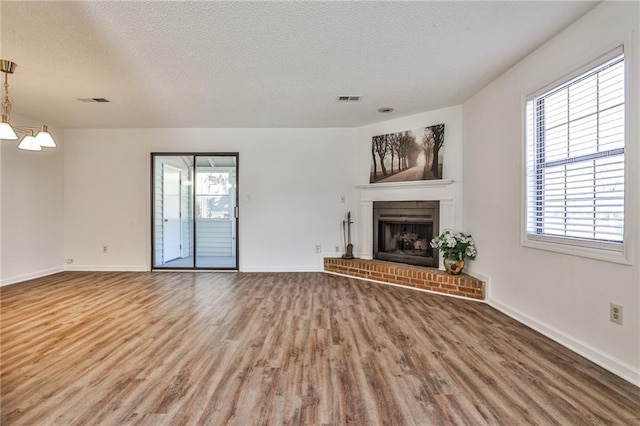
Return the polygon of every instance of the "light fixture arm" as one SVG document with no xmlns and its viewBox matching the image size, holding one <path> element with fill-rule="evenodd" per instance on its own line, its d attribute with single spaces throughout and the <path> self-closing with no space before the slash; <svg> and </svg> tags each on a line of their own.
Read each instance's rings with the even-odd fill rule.
<svg viewBox="0 0 640 426">
<path fill-rule="evenodd" d="M 38 126 L 16 126 L 12 125 L 12 127 L 17 133 L 26 134 L 31 131 L 37 132 L 41 130 L 43 126 L 46 128 L 48 126 L 44 125 Z"/>
</svg>

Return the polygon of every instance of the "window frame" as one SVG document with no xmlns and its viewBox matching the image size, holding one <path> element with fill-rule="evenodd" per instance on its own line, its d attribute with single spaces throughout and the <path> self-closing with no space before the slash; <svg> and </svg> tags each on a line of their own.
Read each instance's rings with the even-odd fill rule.
<svg viewBox="0 0 640 426">
<path fill-rule="evenodd" d="M 635 189 L 632 178 L 635 172 L 632 168 L 631 159 L 635 158 L 636 152 L 629 141 L 637 139 L 636 131 L 637 122 L 631 120 L 637 110 L 636 100 L 633 96 L 634 82 L 632 49 L 629 48 L 630 40 L 628 40 L 582 66 L 577 68 L 552 82 L 528 94 L 521 97 L 521 147 L 522 151 L 521 160 L 521 187 L 522 191 L 521 204 L 521 245 L 525 247 L 622 264 L 631 265 L 634 229 L 635 223 L 632 215 L 634 203 L 633 193 Z M 527 105 L 530 100 L 562 86 L 579 76 L 585 74 L 621 54 L 624 54 L 625 101 L 624 110 L 625 115 L 624 156 L 624 216 L 623 243 L 617 243 L 583 240 L 566 237 L 532 234 L 528 234 L 528 219 L 527 124 Z"/>
</svg>

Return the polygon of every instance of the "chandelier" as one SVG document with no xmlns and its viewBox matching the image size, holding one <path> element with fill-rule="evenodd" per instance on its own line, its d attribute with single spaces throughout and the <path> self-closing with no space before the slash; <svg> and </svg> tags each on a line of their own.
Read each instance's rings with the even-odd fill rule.
<svg viewBox="0 0 640 426">
<path fill-rule="evenodd" d="M 41 151 L 43 147 L 56 147 L 55 141 L 49 132 L 47 126 L 43 124 L 39 127 L 17 126 L 10 125 L 10 115 L 13 102 L 9 97 L 8 75 L 14 73 L 17 65 L 12 61 L 0 59 L 0 71 L 4 73 L 4 95 L 1 106 L 0 139 L 13 140 L 19 140 L 18 133 L 24 134 L 24 136 L 18 145 L 19 149 L 34 151 Z"/>
</svg>

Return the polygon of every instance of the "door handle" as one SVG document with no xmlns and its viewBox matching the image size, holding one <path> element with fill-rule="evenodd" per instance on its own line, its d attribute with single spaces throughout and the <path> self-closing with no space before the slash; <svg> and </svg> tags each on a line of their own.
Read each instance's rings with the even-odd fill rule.
<svg viewBox="0 0 640 426">
<path fill-rule="evenodd" d="M 168 222 L 168 219 L 164 219 L 164 222 Z"/>
<path fill-rule="evenodd" d="M 239 217 L 239 208 L 240 207 L 236 206 L 234 208 L 234 214 L 236 219 L 240 218 Z"/>
</svg>

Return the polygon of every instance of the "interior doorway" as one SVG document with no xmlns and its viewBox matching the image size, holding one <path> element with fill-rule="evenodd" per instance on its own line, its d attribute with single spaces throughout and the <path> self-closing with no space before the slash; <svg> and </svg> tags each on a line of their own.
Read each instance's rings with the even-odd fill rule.
<svg viewBox="0 0 640 426">
<path fill-rule="evenodd" d="M 238 270 L 239 243 L 237 238 L 238 222 L 238 153 L 152 153 L 152 186 L 151 190 L 152 204 L 152 269 L 195 269 Z"/>
</svg>

